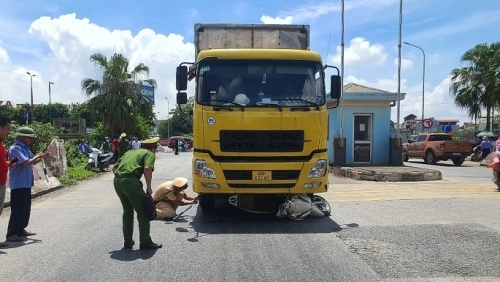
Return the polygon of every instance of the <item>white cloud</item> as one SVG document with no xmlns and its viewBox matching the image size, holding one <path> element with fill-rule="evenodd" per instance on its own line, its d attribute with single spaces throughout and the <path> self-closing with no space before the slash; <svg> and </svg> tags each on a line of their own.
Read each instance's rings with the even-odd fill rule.
<svg viewBox="0 0 500 282">
<path fill-rule="evenodd" d="M 402 58 L 401 61 L 401 69 L 403 70 L 408 69 L 413 67 L 413 61 L 410 61 L 412 60 Z M 395 58 L 394 61 L 394 66 L 398 67 L 398 58 Z"/>
<path fill-rule="evenodd" d="M 438 119 L 458 119 L 461 124 L 470 120 L 465 110 L 457 108 L 454 104 L 454 98 L 449 93 L 450 78 L 446 77 L 436 86 L 432 87 L 426 83 L 425 89 L 424 104 L 424 114 L 426 118 L 432 117 Z M 405 93 L 405 97 L 400 101 L 400 122 L 404 121 L 402 117 L 413 114 L 420 118 L 422 110 L 422 84 L 411 85 L 407 85 L 407 80 L 402 78 L 401 81 L 401 93 Z M 397 93 L 397 78 L 387 79 L 380 79 L 376 81 L 369 81 L 350 75 L 345 78 L 345 85 L 350 82 L 376 88 L 382 90 Z M 393 106 L 392 110 L 391 119 L 396 122 L 397 118 L 397 108 Z"/>
<path fill-rule="evenodd" d="M 9 57 L 7 51 L 4 49 L 0 47 L 0 63 L 7 63 L 9 61 Z"/>
<path fill-rule="evenodd" d="M 280 17 L 273 17 L 275 18 L 265 15 L 263 15 L 260 20 L 265 24 L 292 24 L 293 22 L 293 18 L 292 16 Z"/>
<path fill-rule="evenodd" d="M 388 55 L 384 50 L 384 46 L 377 44 L 370 45 L 372 44 L 364 38 L 360 37 L 355 37 L 350 41 L 350 45 L 345 48 L 344 53 L 344 59 L 346 66 L 347 64 L 354 65 L 359 64 L 374 63 L 380 65 L 384 63 Z M 338 52 L 334 55 L 330 55 L 328 58 L 328 62 L 339 65 L 341 58 L 341 47 L 337 45 L 336 51 Z"/>
<path fill-rule="evenodd" d="M 38 69 L 27 69 L 19 67 L 9 66 L 0 70 L 0 80 L 12 82 L 0 90 L 0 100 L 9 100 L 17 104 L 30 101 L 30 83 L 26 70 L 37 75 L 33 79 L 34 103 L 48 103 L 48 81 L 56 83 L 52 86 L 52 102 L 70 103 L 81 102 L 86 99 L 82 93 L 80 85 L 83 78 L 99 79 L 100 74 L 90 60 L 90 56 L 95 53 L 100 53 L 108 57 L 119 52 L 130 59 L 130 69 L 142 62 L 151 68 L 149 77 L 157 80 L 158 87 L 155 91 L 156 105 L 154 111 L 159 112 L 158 117 L 164 119 L 167 115 L 167 100 L 163 97 L 168 97 L 171 110 L 175 105 L 175 71 L 178 64 L 184 61 L 194 61 L 194 47 L 192 43 L 186 42 L 182 36 L 175 34 L 164 35 L 156 33 L 149 29 L 143 29 L 134 36 L 129 30 L 109 30 L 93 23 L 88 19 L 78 19 L 75 14 L 66 14 L 58 18 L 42 17 L 33 22 L 28 33 L 37 37 L 49 46 L 51 53 L 44 56 L 41 60 Z M 0 48 L 0 62 L 3 53 Z"/>
</svg>

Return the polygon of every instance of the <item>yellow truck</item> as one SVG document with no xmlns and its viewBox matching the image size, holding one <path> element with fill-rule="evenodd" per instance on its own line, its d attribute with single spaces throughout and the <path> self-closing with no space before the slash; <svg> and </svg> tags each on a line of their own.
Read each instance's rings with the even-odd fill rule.
<svg viewBox="0 0 500 282">
<path fill-rule="evenodd" d="M 187 82 L 194 79 L 193 134 L 193 190 L 199 194 L 199 203 L 203 212 L 214 210 L 217 198 L 228 199 L 232 194 L 241 196 L 240 207 L 252 211 L 268 210 L 276 204 L 275 199 L 296 194 L 309 194 L 326 192 L 328 188 L 327 134 L 328 130 L 328 114 L 326 105 L 325 70 L 320 54 L 309 50 L 309 25 L 199 24 L 194 24 L 196 61 L 191 63 L 182 62 L 176 71 L 177 104 L 181 105 L 187 103 Z M 331 75 L 331 98 L 339 100 L 340 95 L 340 75 Z"/>
</svg>

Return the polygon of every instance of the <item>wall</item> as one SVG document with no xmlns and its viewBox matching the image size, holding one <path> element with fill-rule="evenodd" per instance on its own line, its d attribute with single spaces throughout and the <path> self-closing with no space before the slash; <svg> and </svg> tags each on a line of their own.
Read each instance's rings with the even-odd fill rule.
<svg viewBox="0 0 500 282">
<path fill-rule="evenodd" d="M 391 108 L 388 101 L 384 103 L 376 102 L 374 103 L 375 105 L 369 103 L 357 104 L 352 103 L 344 103 L 344 121 L 343 132 L 346 139 L 346 164 L 349 165 L 353 164 L 353 138 L 354 114 L 372 114 L 372 146 L 371 150 L 372 158 L 372 164 L 377 165 L 385 165 L 389 163 L 390 114 L 391 112 Z M 333 146 L 334 138 L 340 134 L 340 109 L 338 108 L 330 110 L 329 119 L 329 131 L 328 150 L 329 162 L 333 163 Z"/>
</svg>

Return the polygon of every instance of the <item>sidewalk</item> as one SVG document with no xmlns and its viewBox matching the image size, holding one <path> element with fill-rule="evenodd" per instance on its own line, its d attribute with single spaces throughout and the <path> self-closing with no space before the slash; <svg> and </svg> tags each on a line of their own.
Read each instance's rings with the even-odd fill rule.
<svg viewBox="0 0 500 282">
<path fill-rule="evenodd" d="M 335 176 L 349 178 L 355 180 L 393 182 L 404 182 L 425 181 L 442 180 L 442 176 L 441 171 L 432 169 L 412 167 L 403 165 L 404 166 L 367 166 L 345 167 L 336 167 L 334 166 L 329 169 L 330 173 Z"/>
<path fill-rule="evenodd" d="M 411 182 L 373 182 L 357 181 L 350 179 L 340 178 L 330 175 L 329 188 L 325 194 L 319 194 L 329 201 L 334 202 L 359 202 L 382 201 L 415 200 L 446 199 L 500 199 L 500 194 L 493 183 L 489 184 L 481 183 L 463 183 L 443 180 L 439 181 Z"/>
</svg>

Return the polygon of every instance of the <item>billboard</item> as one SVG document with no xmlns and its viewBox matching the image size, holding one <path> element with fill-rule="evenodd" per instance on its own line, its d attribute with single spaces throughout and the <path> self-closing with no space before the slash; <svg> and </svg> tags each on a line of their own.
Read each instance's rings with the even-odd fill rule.
<svg viewBox="0 0 500 282">
<path fill-rule="evenodd" d="M 142 95 L 143 95 L 150 101 L 151 105 L 155 105 L 154 88 L 154 87 L 147 85 L 141 85 L 141 91 Z"/>
</svg>

